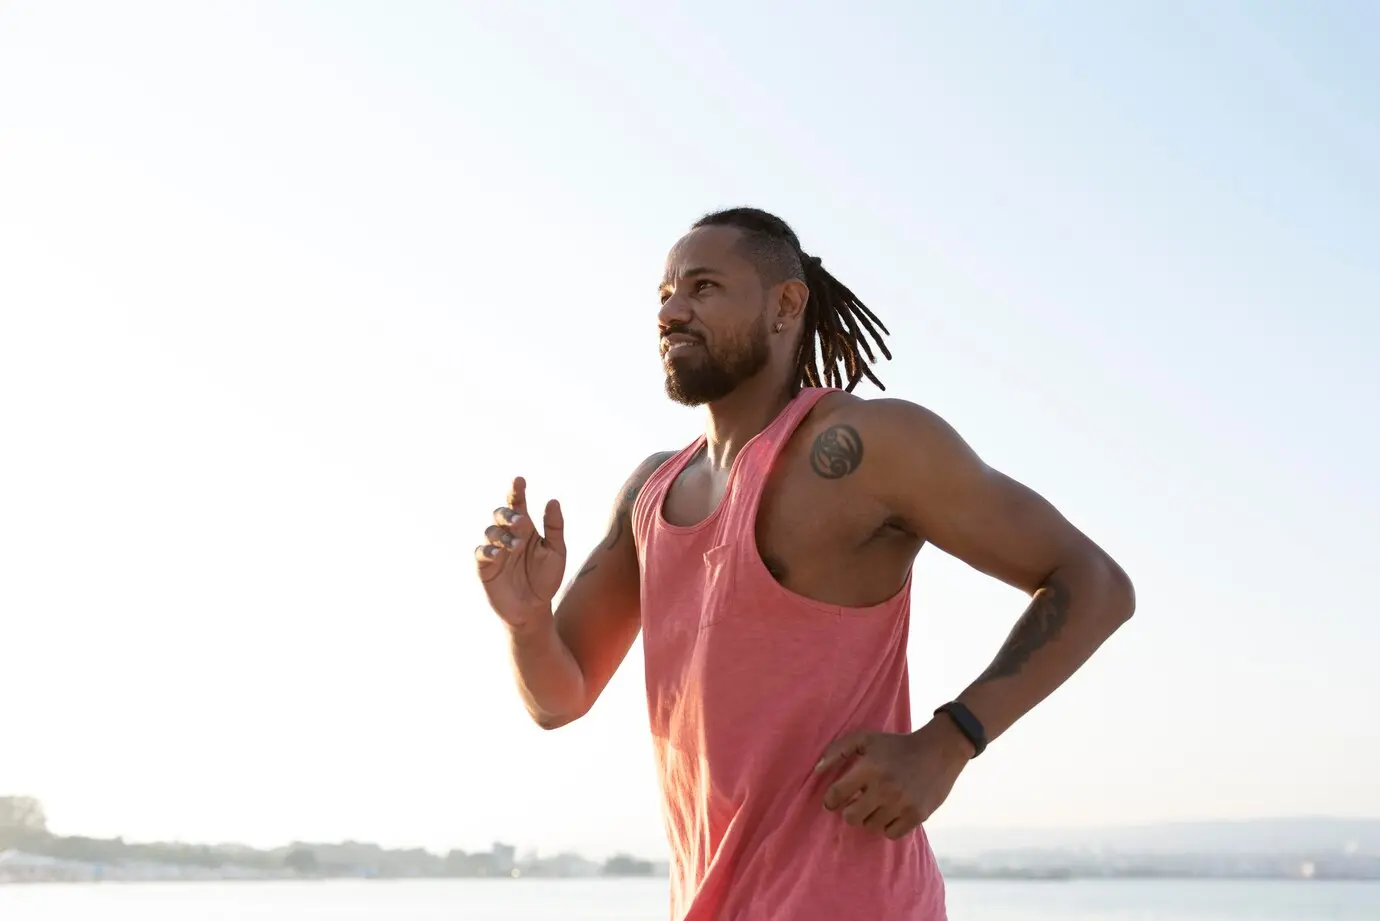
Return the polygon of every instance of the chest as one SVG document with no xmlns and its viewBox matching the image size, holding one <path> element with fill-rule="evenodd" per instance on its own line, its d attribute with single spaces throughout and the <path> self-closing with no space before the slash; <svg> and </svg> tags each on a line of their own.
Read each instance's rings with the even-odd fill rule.
<svg viewBox="0 0 1380 921">
<path fill-rule="evenodd" d="M 796 435 L 767 472 L 755 518 L 741 519 L 739 541 L 750 533 L 762 565 L 777 582 L 800 595 L 825 603 L 860 606 L 878 603 L 899 589 L 921 544 L 889 516 L 889 511 L 864 491 L 855 479 L 820 477 L 811 466 L 807 441 Z M 729 481 L 728 472 L 712 470 L 701 455 L 686 466 L 667 491 L 662 513 L 672 525 L 691 526 L 707 519 L 722 504 Z M 742 502 L 749 478 L 744 478 L 734 502 Z"/>
</svg>

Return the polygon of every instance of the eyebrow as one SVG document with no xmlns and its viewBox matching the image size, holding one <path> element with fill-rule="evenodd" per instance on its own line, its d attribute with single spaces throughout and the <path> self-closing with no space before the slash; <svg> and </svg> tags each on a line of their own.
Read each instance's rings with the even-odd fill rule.
<svg viewBox="0 0 1380 921">
<path fill-rule="evenodd" d="M 686 270 L 681 275 L 682 280 L 711 275 L 722 277 L 723 273 L 715 269 L 703 266 L 698 266 Z M 663 280 L 658 287 L 658 291 L 667 288 L 671 283 L 667 280 Z"/>
</svg>

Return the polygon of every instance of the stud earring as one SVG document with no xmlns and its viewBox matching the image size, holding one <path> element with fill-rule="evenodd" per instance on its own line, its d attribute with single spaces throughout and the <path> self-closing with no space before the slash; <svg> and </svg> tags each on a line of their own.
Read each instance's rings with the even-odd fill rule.
<svg viewBox="0 0 1380 921">
<path fill-rule="evenodd" d="M 783 328 L 783 323 L 778 321 L 773 328 L 773 333 L 780 333 Z"/>
</svg>

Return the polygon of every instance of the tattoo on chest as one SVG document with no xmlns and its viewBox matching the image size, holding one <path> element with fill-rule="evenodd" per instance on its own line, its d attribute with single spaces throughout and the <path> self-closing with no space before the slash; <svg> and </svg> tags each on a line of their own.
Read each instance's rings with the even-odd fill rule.
<svg viewBox="0 0 1380 921">
<path fill-rule="evenodd" d="M 810 459 L 812 470 L 818 475 L 827 479 L 839 479 L 852 473 L 859 467 L 863 458 L 863 442 L 856 429 L 846 424 L 837 424 L 828 428 L 815 439 L 811 448 Z"/>
</svg>

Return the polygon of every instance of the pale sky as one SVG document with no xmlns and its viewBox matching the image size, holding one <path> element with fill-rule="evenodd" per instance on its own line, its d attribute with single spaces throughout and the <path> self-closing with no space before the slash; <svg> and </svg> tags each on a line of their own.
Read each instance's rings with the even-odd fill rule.
<svg viewBox="0 0 1380 921">
<path fill-rule="evenodd" d="M 950 420 L 988 461 L 1044 494 L 1123 563 L 1138 585 L 1139 614 L 1080 675 L 971 765 L 933 826 L 1064 826 L 1295 814 L 1380 815 L 1380 616 L 1372 586 L 1380 551 L 1380 369 L 1380 66 L 1372 52 L 1380 11 L 1359 3 L 881 4 L 794 4 L 553 3 L 0 3 L 0 606 L 4 699 L 0 791 L 41 796 L 58 832 L 256 843 L 353 837 L 397 845 L 663 850 L 637 647 L 589 718 L 552 734 L 528 724 L 510 680 L 503 633 L 479 592 L 470 555 L 512 475 L 563 501 L 577 558 L 600 536 L 617 485 L 646 454 L 687 444 L 703 420 L 663 396 L 656 352 L 654 293 L 666 249 L 701 212 L 744 203 L 775 210 L 893 329 L 888 394 L 921 402 Z M 918 714 L 951 697 L 982 671 L 1024 605 L 1024 598 L 930 549 L 919 559 L 910 663 Z"/>
</svg>

